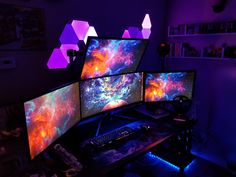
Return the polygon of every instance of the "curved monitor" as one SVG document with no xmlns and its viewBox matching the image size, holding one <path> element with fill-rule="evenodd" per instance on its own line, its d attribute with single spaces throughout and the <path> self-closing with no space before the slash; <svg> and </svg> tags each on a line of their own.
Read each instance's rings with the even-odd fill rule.
<svg viewBox="0 0 236 177">
<path fill-rule="evenodd" d="M 126 73 L 135 72 L 137 69 L 148 43 L 148 39 L 127 39 L 119 38 L 121 39 L 115 38 L 93 37 L 89 37 L 89 38 L 85 55 L 85 59 L 81 75 L 81 79 L 95 78 L 96 77 L 107 76 Z"/>
<path fill-rule="evenodd" d="M 106 111 L 133 103 L 142 101 L 143 97 L 143 73 L 132 73 L 128 74 L 97 78 L 81 81 L 80 87 L 81 99 L 81 110 L 82 118 L 87 117 Z"/>
<path fill-rule="evenodd" d="M 31 100 L 24 103 L 24 107 L 25 113 L 27 130 L 30 155 L 31 159 L 32 159 L 47 148 L 51 144 L 68 130 L 80 120 L 80 116 L 79 85 L 78 83 L 71 84 Z"/>
<path fill-rule="evenodd" d="M 170 72 L 150 73 L 146 73 L 145 78 L 145 91 L 144 98 L 145 102 L 150 102 L 169 101 L 173 101 L 174 98 L 179 95 L 183 95 L 189 98 L 190 99 L 192 99 L 194 83 L 195 79 L 195 72 L 193 71 L 184 71 L 178 72 L 172 71 L 174 72 Z"/>
</svg>

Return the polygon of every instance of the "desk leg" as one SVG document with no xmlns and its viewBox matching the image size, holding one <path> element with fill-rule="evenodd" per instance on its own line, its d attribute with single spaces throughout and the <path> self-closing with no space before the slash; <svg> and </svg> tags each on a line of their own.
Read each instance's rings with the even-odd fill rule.
<svg viewBox="0 0 236 177">
<path fill-rule="evenodd" d="M 179 177 L 184 177 L 184 168 L 182 167 L 180 167 L 179 172 Z"/>
</svg>

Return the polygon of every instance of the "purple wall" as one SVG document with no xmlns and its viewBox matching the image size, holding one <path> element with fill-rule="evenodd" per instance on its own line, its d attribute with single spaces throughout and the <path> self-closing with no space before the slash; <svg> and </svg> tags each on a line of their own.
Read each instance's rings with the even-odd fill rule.
<svg viewBox="0 0 236 177">
<path fill-rule="evenodd" d="M 235 100 L 236 91 L 235 87 L 236 79 L 236 60 L 207 60 L 203 58 L 171 58 L 167 59 L 167 68 L 174 69 L 197 69 L 197 78 L 195 95 L 192 113 L 193 116 L 199 120 L 198 124 L 196 125 L 194 137 L 194 153 L 225 167 L 229 167 L 229 165 L 236 164 L 236 141 L 235 137 L 236 131 L 235 127 L 236 121 L 235 117 L 236 113 L 234 100 Z M 217 14 L 213 12 L 212 8 L 213 0 L 187 0 L 172 0 L 169 9 L 168 25 L 172 25 L 190 23 L 202 23 L 207 22 L 235 20 L 236 16 L 235 10 L 236 8 L 236 1 L 230 0 L 226 7 L 224 12 Z M 192 43 L 196 46 L 198 45 L 202 47 L 208 46 L 211 44 L 220 45 L 225 42 L 227 43 L 236 45 L 236 35 L 225 36 L 203 37 L 189 37 L 188 39 L 182 38 L 177 40 L 186 40 Z"/>
<path fill-rule="evenodd" d="M 108 36 L 121 37 L 124 30 L 129 26 L 141 26 L 143 19 L 146 13 L 149 13 L 152 23 L 152 33 L 150 38 L 151 40 L 140 67 L 140 70 L 159 69 L 159 64 L 158 55 L 156 52 L 156 46 L 165 39 L 166 30 L 167 2 L 164 0 L 149 0 L 142 3 L 134 0 L 130 1 L 123 0 L 117 1 L 104 0 L 102 1 L 95 1 L 88 0 L 86 1 L 70 0 L 71 1 L 63 0 L 56 1 L 52 0 L 32 0 L 27 2 L 16 0 L 12 0 L 10 3 L 31 7 L 39 7 L 45 9 L 45 19 L 48 44 L 48 50 L 44 51 L 0 51 L 0 57 L 15 57 L 17 68 L 9 70 L 0 70 L 0 80 L 1 86 L 0 99 L 0 105 L 7 104 L 30 98 L 70 80 L 70 74 L 64 70 L 50 71 L 46 68 L 47 61 L 53 49 L 59 45 L 59 37 L 66 23 L 74 19 L 83 20 L 87 21 L 94 26 L 99 36 Z M 9 3 L 9 0 L 0 0 L 0 2 Z"/>
</svg>

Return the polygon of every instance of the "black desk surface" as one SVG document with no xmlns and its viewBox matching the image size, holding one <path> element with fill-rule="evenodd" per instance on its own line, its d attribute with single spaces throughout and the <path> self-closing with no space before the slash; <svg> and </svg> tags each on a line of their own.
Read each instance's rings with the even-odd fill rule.
<svg viewBox="0 0 236 177">
<path fill-rule="evenodd" d="M 136 135 L 129 137 L 126 139 L 108 147 L 96 149 L 96 148 L 90 146 L 88 141 L 84 141 L 79 145 L 77 155 L 80 159 L 79 160 L 83 163 L 84 167 L 82 171 L 80 176 L 104 176 L 108 172 L 113 169 L 122 165 L 130 161 L 135 157 L 144 153 L 148 151 L 152 148 L 159 144 L 170 137 L 175 134 L 176 130 L 168 119 L 164 120 L 164 119 L 157 123 L 145 121 L 138 121 L 131 123 L 125 126 L 136 126 L 146 124 L 148 124 L 151 128 Z"/>
</svg>

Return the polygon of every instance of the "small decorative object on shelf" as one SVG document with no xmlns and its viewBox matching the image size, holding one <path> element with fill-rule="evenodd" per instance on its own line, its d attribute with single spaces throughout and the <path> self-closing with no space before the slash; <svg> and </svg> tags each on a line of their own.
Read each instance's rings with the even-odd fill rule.
<svg viewBox="0 0 236 177">
<path fill-rule="evenodd" d="M 175 43 L 171 43 L 170 46 L 170 53 L 169 57 L 200 57 L 201 52 L 196 49 L 196 48 L 192 46 L 188 43 L 181 43 L 177 42 Z"/>
<path fill-rule="evenodd" d="M 172 35 L 184 35 L 185 33 L 185 24 L 181 25 L 179 25 L 171 27 L 169 27 L 169 34 Z"/>
<path fill-rule="evenodd" d="M 219 58 L 223 58 L 224 50 L 224 48 L 220 47 L 216 47 L 213 45 L 208 46 L 210 47 L 203 48 L 202 53 L 203 53 L 202 56 L 205 57 Z"/>
<path fill-rule="evenodd" d="M 236 58 L 236 46 L 226 46 L 224 50 L 224 57 L 227 58 Z"/>
</svg>

